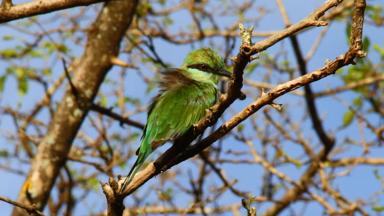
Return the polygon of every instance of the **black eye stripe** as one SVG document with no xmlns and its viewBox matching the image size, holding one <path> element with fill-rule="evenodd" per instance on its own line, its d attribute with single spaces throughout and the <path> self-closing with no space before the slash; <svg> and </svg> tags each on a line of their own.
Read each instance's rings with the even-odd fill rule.
<svg viewBox="0 0 384 216">
<path fill-rule="evenodd" d="M 208 65 L 206 64 L 191 64 L 193 65 L 189 65 L 186 67 L 196 69 L 211 73 L 215 73 L 215 70 Z"/>
</svg>

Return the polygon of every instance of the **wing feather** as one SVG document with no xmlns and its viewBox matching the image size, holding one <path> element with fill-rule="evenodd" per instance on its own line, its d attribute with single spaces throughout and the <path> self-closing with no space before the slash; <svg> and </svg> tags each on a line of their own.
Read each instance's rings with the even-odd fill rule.
<svg viewBox="0 0 384 216">
<path fill-rule="evenodd" d="M 199 83 L 185 76 L 180 69 L 171 69 L 166 72 L 162 73 L 162 78 L 160 83 L 161 93 L 155 97 L 149 108 L 147 123 L 143 135 L 147 139 L 148 143 L 156 143 L 156 145 L 160 145 L 166 141 L 171 140 L 185 132 L 194 124 L 204 116 L 207 109 L 215 103 L 217 91 L 213 85 Z"/>
</svg>

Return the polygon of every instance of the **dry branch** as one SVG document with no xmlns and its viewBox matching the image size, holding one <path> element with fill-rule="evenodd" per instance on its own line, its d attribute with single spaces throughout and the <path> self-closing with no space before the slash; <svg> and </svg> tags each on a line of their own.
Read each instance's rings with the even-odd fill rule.
<svg viewBox="0 0 384 216">
<path fill-rule="evenodd" d="M 30 215 L 35 216 L 44 216 L 44 214 L 40 211 L 35 208 L 35 207 L 18 202 L 17 202 L 6 197 L 0 196 L 0 200 L 8 203 L 24 210 L 24 213 L 28 213 Z"/>
<path fill-rule="evenodd" d="M 88 5 L 102 2 L 107 0 L 54 0 L 56 1 L 48 0 L 35 0 L 37 1 L 32 1 L 25 3 L 16 5 L 8 4 L 3 3 L 8 1 L 3 1 L 2 7 L 0 9 L 0 23 L 8 22 L 14 20 L 33 16 L 69 8 L 81 6 L 86 6 Z"/>
</svg>

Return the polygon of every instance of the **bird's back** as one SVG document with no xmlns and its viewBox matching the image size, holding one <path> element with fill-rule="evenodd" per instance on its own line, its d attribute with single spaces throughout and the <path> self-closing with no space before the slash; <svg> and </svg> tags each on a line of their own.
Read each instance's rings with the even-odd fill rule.
<svg viewBox="0 0 384 216">
<path fill-rule="evenodd" d="M 185 132 L 194 124 L 198 122 L 205 114 L 207 109 L 213 105 L 216 101 L 217 91 L 215 85 L 208 83 L 201 83 L 191 82 L 179 86 L 175 86 L 172 88 L 163 90 L 163 92 L 156 98 L 148 116 L 145 134 L 144 133 L 143 142 L 149 142 L 153 146 L 152 150 L 158 146 L 169 140 L 171 140 Z"/>
</svg>

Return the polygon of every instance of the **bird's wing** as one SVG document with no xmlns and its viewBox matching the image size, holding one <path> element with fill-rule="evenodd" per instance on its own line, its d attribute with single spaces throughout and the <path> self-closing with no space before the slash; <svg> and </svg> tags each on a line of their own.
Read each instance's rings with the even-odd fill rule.
<svg viewBox="0 0 384 216">
<path fill-rule="evenodd" d="M 153 101 L 149 109 L 146 129 L 143 135 L 143 139 L 148 139 L 147 142 L 154 144 L 163 144 L 165 141 L 173 139 L 183 133 L 204 116 L 206 110 L 215 103 L 217 93 L 215 86 L 198 83 L 195 81 L 190 79 L 183 74 L 180 69 L 171 69 L 164 73 L 160 85 L 162 91 Z"/>
<path fill-rule="evenodd" d="M 161 92 L 153 101 L 149 108 L 147 122 L 143 135 L 141 144 L 138 150 L 138 158 L 128 175 L 124 184 L 124 185 L 130 182 L 135 174 L 141 167 L 144 161 L 153 150 L 167 141 L 175 138 L 188 130 L 191 126 L 199 121 L 205 114 L 206 110 L 215 103 L 217 91 L 215 85 L 200 83 L 192 80 L 185 76 L 180 69 L 172 69 L 163 74 L 160 84 Z"/>
<path fill-rule="evenodd" d="M 168 68 L 166 69 L 161 71 L 161 78 L 159 82 L 160 92 L 158 95 L 153 98 L 149 107 L 148 108 L 147 117 L 147 121 L 157 103 L 166 90 L 170 90 L 180 88 L 180 87 L 194 84 L 195 82 L 183 74 L 182 69 L 176 68 Z M 144 128 L 143 133 L 141 139 L 145 138 L 148 123 L 147 123 Z"/>
</svg>

